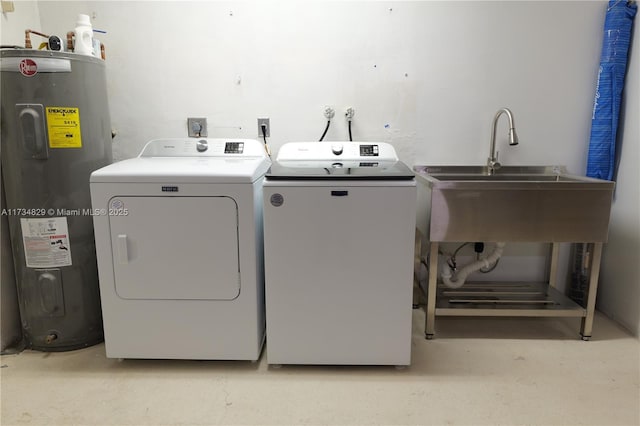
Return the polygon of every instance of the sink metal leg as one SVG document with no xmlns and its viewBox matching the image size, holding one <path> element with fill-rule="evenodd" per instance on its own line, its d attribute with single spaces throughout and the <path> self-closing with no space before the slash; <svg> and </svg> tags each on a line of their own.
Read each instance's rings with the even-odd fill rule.
<svg viewBox="0 0 640 426">
<path fill-rule="evenodd" d="M 594 248 L 591 263 L 591 270 L 589 280 L 588 294 L 587 298 L 586 315 L 582 320 L 581 331 L 582 339 L 587 341 L 591 337 L 594 317 L 597 291 L 600 268 L 603 243 L 599 242 L 594 244 Z"/>
<path fill-rule="evenodd" d="M 430 242 L 429 267 L 429 276 L 427 296 L 426 322 L 425 325 L 425 337 L 428 339 L 432 339 L 435 332 L 435 316 L 436 304 L 437 282 L 438 256 L 438 252 L 439 242 Z"/>
<path fill-rule="evenodd" d="M 549 277 L 549 287 L 556 288 L 559 252 L 559 247 L 560 247 L 559 243 L 552 243 L 551 252 L 550 268 Z"/>
</svg>

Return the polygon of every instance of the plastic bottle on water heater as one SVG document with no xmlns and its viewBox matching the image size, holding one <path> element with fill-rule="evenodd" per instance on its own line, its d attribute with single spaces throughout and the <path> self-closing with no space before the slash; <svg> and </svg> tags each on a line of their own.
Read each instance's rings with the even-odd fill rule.
<svg viewBox="0 0 640 426">
<path fill-rule="evenodd" d="M 93 55 L 93 31 L 89 16 L 84 14 L 79 14 L 74 33 L 75 38 L 74 47 L 74 52 L 80 54 L 89 55 Z"/>
</svg>

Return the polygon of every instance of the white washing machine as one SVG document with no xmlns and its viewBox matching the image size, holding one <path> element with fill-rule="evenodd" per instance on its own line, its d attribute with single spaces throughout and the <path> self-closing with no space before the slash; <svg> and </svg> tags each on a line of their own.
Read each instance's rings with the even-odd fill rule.
<svg viewBox="0 0 640 426">
<path fill-rule="evenodd" d="M 409 365 L 411 348 L 414 233 L 416 220 L 416 184 L 413 172 L 398 159 L 392 146 L 386 143 L 330 142 L 285 143 L 266 177 L 264 187 L 265 278 L 267 331 L 267 359 L 269 364 L 312 364 Z"/>
<path fill-rule="evenodd" d="M 258 360 L 264 340 L 264 287 L 262 215 L 262 184 L 270 163 L 263 144 L 255 140 L 225 139 L 185 139 L 156 140 L 149 142 L 138 157 L 110 165 L 92 173 L 90 183 L 107 357 L 115 358 L 203 359 L 212 360 Z"/>
</svg>

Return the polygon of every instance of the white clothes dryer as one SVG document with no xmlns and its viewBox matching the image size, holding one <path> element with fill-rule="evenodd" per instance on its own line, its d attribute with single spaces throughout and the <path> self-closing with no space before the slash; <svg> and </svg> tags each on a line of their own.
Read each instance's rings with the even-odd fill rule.
<svg viewBox="0 0 640 426">
<path fill-rule="evenodd" d="M 265 173 L 271 163 L 262 144 L 256 140 L 183 138 L 154 140 L 146 145 L 138 157 L 113 164 L 93 172 L 90 181 L 106 349 L 107 357 L 114 358 L 200 359 L 207 360 L 258 360 L 265 335 L 262 206 L 262 187 Z"/>
</svg>

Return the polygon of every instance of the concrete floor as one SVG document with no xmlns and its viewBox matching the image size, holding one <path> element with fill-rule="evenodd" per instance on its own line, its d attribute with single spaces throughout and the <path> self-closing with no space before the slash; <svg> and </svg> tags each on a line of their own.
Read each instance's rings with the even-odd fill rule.
<svg viewBox="0 0 640 426">
<path fill-rule="evenodd" d="M 286 366 L 279 369 L 268 367 L 265 356 L 257 363 L 242 362 L 117 360 L 105 358 L 103 345 L 66 353 L 45 353 L 30 351 L 1 357 L 1 425 L 38 424 L 116 424 L 120 425 L 201 424 L 549 424 L 640 425 L 640 343 L 606 317 L 597 315 L 593 339 L 588 343 L 578 338 L 579 321 L 575 319 L 524 318 L 519 319 L 467 318 L 437 318 L 437 337 L 430 342 L 423 338 L 424 312 L 415 310 L 412 366 L 401 371 L 391 367 L 354 367 Z"/>
</svg>

